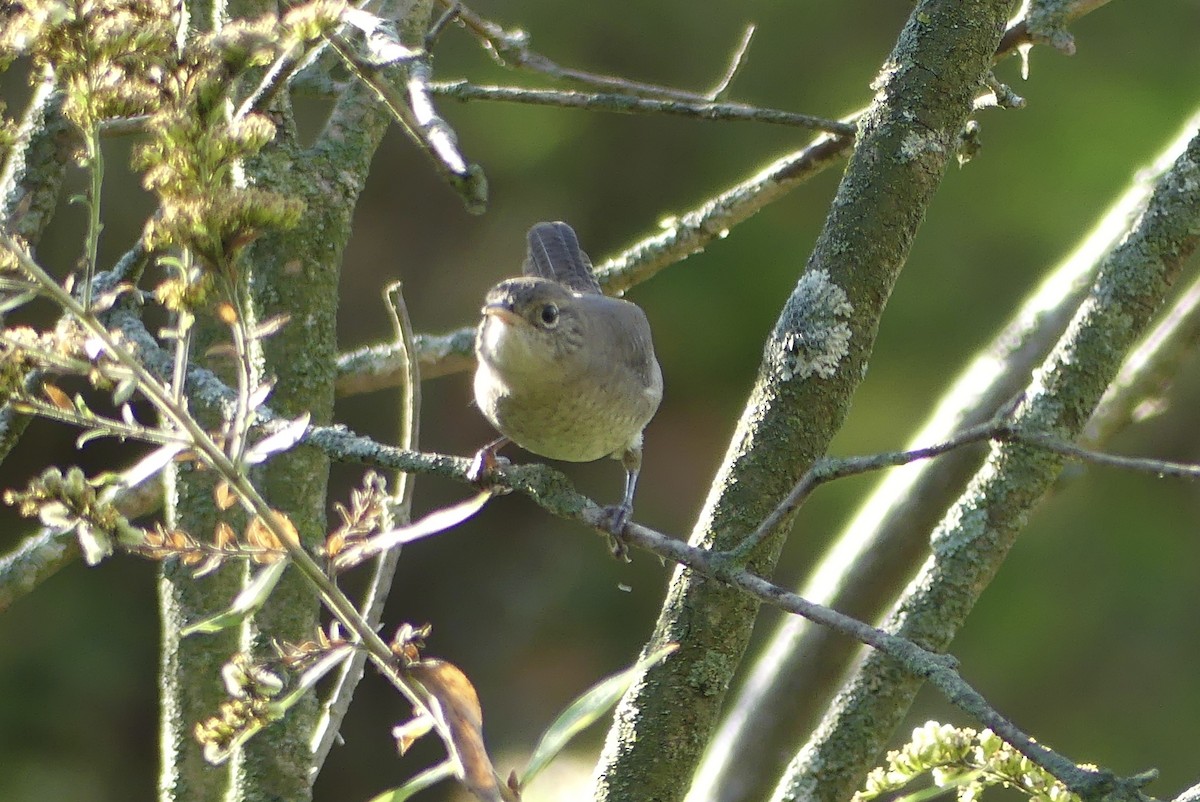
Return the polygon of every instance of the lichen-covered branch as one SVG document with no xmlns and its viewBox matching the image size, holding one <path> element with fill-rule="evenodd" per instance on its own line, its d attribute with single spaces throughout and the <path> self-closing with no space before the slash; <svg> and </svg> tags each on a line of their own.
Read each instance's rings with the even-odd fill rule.
<svg viewBox="0 0 1200 802">
<path fill-rule="evenodd" d="M 62 97 L 52 71 L 46 71 L 37 82 L 21 123 L 16 143 L 5 161 L 0 178 L 0 220 L 6 229 L 32 244 L 37 242 L 53 215 L 66 169 L 70 162 L 69 154 L 72 140 L 78 136 L 77 130 L 62 114 Z"/>
<path fill-rule="evenodd" d="M 692 545 L 722 550 L 731 548 L 758 525 L 826 447 L 843 420 L 871 352 L 880 317 L 922 219 L 952 157 L 981 79 L 990 67 L 1009 7 L 1008 2 L 941 2 L 919 3 L 878 78 L 876 100 L 860 119 L 858 143 L 809 262 L 767 342 L 755 385 L 690 541 Z M 675 574 L 648 650 L 676 640 L 683 645 L 671 659 L 649 671 L 620 704 L 597 771 L 596 800 L 672 800 L 682 798 L 710 733 L 725 692 L 747 644 L 758 605 L 722 584 L 679 570 Z M 786 519 L 748 561 L 755 574 L 771 573 L 791 518 Z"/>
<path fill-rule="evenodd" d="M 1069 442 L 1079 435 L 1124 357 L 1163 300 L 1183 261 L 1200 241 L 1200 138 L 1191 130 L 1175 146 L 1179 154 L 1170 170 L 1157 182 L 1153 196 L 1127 238 L 1104 260 L 1096 281 L 1056 348 L 1037 371 L 1011 421 L 1015 429 L 1027 428 Z M 987 461 L 932 535 L 932 555 L 886 625 L 889 630 L 936 652 L 946 648 L 978 597 L 999 568 L 1031 508 L 1045 495 L 1061 469 L 1063 456 L 1019 441 L 993 445 Z M 858 786 L 919 688 L 920 682 L 881 654 L 871 654 L 838 696 L 812 739 L 797 755 L 777 789 L 774 799 L 844 800 Z"/>
<path fill-rule="evenodd" d="M 858 650 L 856 645 L 802 618 L 787 617 L 769 638 L 713 739 L 691 791 L 692 798 L 715 802 L 764 797 L 787 763 L 787 755 L 768 745 L 801 743 L 809 735 Z M 881 480 L 803 583 L 800 595 L 865 620 L 878 620 L 927 555 L 928 533 L 983 459 L 979 450 L 962 450 L 892 471 Z M 978 356 L 963 369 L 910 440 L 910 448 L 924 447 L 991 418 L 1020 391 L 1032 369 L 1044 359 L 1067 325 L 1091 283 L 1101 259 L 1121 240 L 1153 190 L 1153 180 L 1169 167 L 1176 153 L 1169 151 L 1150 169 L 1138 171 L 1129 189 L 1108 210 L 1072 254 L 1056 267 Z"/>
</svg>

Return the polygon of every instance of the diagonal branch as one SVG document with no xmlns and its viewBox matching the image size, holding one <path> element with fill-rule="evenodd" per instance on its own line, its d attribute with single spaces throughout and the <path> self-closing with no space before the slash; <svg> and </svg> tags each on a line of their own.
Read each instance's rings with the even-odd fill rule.
<svg viewBox="0 0 1200 802">
<path fill-rule="evenodd" d="M 785 110 L 758 107 L 740 103 L 645 98 L 623 94 L 541 89 L 517 86 L 490 86 L 473 84 L 465 80 L 429 84 L 431 93 L 461 101 L 484 100 L 593 110 L 632 114 L 663 114 L 718 121 L 747 121 L 807 128 L 842 136 L 854 136 L 854 124 Z"/>
<path fill-rule="evenodd" d="M 767 342 L 755 386 L 689 542 L 694 546 L 730 549 L 763 520 L 825 449 L 844 419 L 871 352 L 883 310 L 929 203 L 938 189 L 983 75 L 989 70 L 1010 4 L 1003 1 L 934 0 L 917 4 L 877 82 L 876 102 L 860 118 L 858 142 L 809 261 Z M 701 577 L 677 570 L 647 650 L 673 640 L 683 644 L 671 660 L 651 669 L 621 702 L 597 770 L 596 800 L 682 799 L 729 684 L 749 639 L 759 605 Z M 772 572 L 791 521 L 785 518 L 753 556 L 748 567 L 760 576 Z"/>
<path fill-rule="evenodd" d="M 1126 352 L 1131 347 L 1178 274 L 1184 259 L 1200 244 L 1200 142 L 1194 119 L 1175 145 L 1176 161 L 1157 183 L 1151 201 L 1122 243 L 1103 261 L 1098 278 L 1054 351 L 1037 371 L 1013 417 L 1013 428 L 1047 433 L 1064 442 L 1078 437 Z M 994 445 L 986 463 L 932 535 L 932 555 L 889 620 L 890 630 L 936 652 L 946 648 L 978 597 L 996 573 L 1032 507 L 1045 495 L 1058 475 L 1064 458 L 1024 441 Z M 799 752 L 777 788 L 775 799 L 843 799 L 855 790 L 920 688 L 920 681 L 872 653 L 847 684 L 810 742 Z"/>
<path fill-rule="evenodd" d="M 854 144 L 852 135 L 823 135 L 801 150 L 783 156 L 763 170 L 699 206 L 674 218 L 661 230 L 641 240 L 597 267 L 597 277 L 607 293 L 618 296 L 670 265 L 700 251 L 763 208 L 843 158 Z M 400 385 L 399 356 L 395 344 L 382 344 L 354 350 L 338 357 L 338 394 L 344 396 Z M 416 343 L 423 377 L 430 378 L 467 370 L 473 365 L 473 328 L 462 328 L 443 335 L 417 334 Z M 451 0 L 438 0 L 446 8 L 454 8 L 460 19 L 479 35 L 489 40 L 500 54 L 529 53 L 524 32 L 509 33 Z M 604 89 L 636 93 L 624 79 L 600 76 L 603 80 L 591 80 L 588 73 L 553 67 L 548 74 Z M 1013 21 L 996 49 L 995 60 L 1001 60 L 1032 41 L 1023 20 Z M 644 94 L 695 102 L 712 102 L 712 97 L 647 85 Z M 1068 19 L 1076 19 L 1102 4 L 1093 0 L 1072 0 Z M 544 67 L 554 64 L 542 56 L 522 56 L 514 62 L 519 66 L 534 64 Z M 846 120 L 857 120 L 859 113 L 849 115 Z"/>
<path fill-rule="evenodd" d="M 690 794 L 714 802 L 766 796 L 788 757 L 770 744 L 802 743 L 833 695 L 857 651 L 855 645 L 801 619 L 789 617 L 782 620 L 761 651 L 708 750 Z M 912 449 L 951 437 L 954 433 L 986 421 L 1020 392 L 1033 369 L 1044 359 L 1066 327 L 1095 276 L 1100 260 L 1121 240 L 1152 192 L 1153 181 L 1170 166 L 1174 154 L 1168 152 L 1150 169 L 1137 171 L 1129 188 L 1098 221 L 1092 231 L 1060 265 L 1053 269 L 994 338 L 960 373 L 910 440 Z M 800 591 L 803 596 L 866 620 L 878 620 L 927 555 L 928 533 L 936 524 L 940 513 L 957 495 L 983 459 L 978 450 L 966 450 L 891 472 L 873 490 L 806 579 Z M 1193 327 L 1200 327 L 1200 314 L 1193 314 Z"/>
</svg>

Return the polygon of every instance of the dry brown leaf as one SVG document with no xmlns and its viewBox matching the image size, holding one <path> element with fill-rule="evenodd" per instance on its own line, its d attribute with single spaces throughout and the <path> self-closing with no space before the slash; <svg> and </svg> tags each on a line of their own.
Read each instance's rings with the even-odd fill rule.
<svg viewBox="0 0 1200 802">
<path fill-rule="evenodd" d="M 53 405 L 61 410 L 68 411 L 72 411 L 74 407 L 69 397 L 66 393 L 56 386 L 49 383 L 44 383 L 41 388 L 42 392 Z"/>
<path fill-rule="evenodd" d="M 262 550 L 267 553 L 254 555 L 253 559 L 256 563 L 263 564 L 273 562 L 278 559 L 283 548 L 281 544 L 267 525 L 260 517 L 256 516 L 247 524 L 244 538 L 246 543 L 253 548 Z"/>
<path fill-rule="evenodd" d="M 215 528 L 213 541 L 215 546 L 220 549 L 229 549 L 236 544 L 236 534 L 232 527 L 224 521 L 219 521 Z"/>
<path fill-rule="evenodd" d="M 324 547 L 325 557 L 332 558 L 342 551 L 345 545 L 345 536 L 340 532 L 332 532 L 327 539 Z"/>
<path fill-rule="evenodd" d="M 433 728 L 434 722 L 432 718 L 422 715 L 418 715 L 408 721 L 393 728 L 392 733 L 397 745 L 398 753 L 402 756 L 406 753 L 413 743 L 426 734 Z"/>
<path fill-rule="evenodd" d="M 298 532 L 291 520 L 285 513 L 276 510 L 272 512 L 275 517 L 275 521 L 285 537 L 289 540 L 292 545 L 299 545 L 299 537 Z"/>
<path fill-rule="evenodd" d="M 212 345 L 204 351 L 204 357 L 211 358 L 231 359 L 238 357 L 238 352 L 232 343 L 227 342 L 223 342 Z"/>
<path fill-rule="evenodd" d="M 237 503 L 237 496 L 230 485 L 227 480 L 222 480 L 214 486 L 213 494 L 215 503 L 220 511 L 228 510 Z"/>
<path fill-rule="evenodd" d="M 227 302 L 220 302 L 216 308 L 216 313 L 219 320 L 227 325 L 234 325 L 238 320 L 238 315 L 236 310 L 233 305 Z"/>
<path fill-rule="evenodd" d="M 438 721 L 444 736 L 450 738 L 447 746 L 460 766 L 462 783 L 475 797 L 488 802 L 502 802 L 515 799 L 510 789 L 501 784 L 484 744 L 482 728 L 482 710 L 476 691 L 465 673 L 451 663 L 437 659 L 426 659 L 407 668 L 408 675 L 420 683 L 430 696 L 430 711 Z"/>
</svg>

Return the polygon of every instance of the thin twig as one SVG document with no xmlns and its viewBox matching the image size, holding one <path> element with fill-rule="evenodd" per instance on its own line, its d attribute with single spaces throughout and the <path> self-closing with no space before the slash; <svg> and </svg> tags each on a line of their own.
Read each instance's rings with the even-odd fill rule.
<svg viewBox="0 0 1200 802">
<path fill-rule="evenodd" d="M 1200 465 L 1147 458 L 1121 456 L 1087 448 L 1068 442 L 1049 434 L 1017 430 L 997 431 L 995 437 L 1029 444 L 1080 461 L 1154 475 L 1160 478 L 1170 477 L 1192 479 L 1200 479 Z"/>
<path fill-rule="evenodd" d="M 742 37 L 732 56 L 726 72 L 718 82 L 705 96 L 714 102 L 720 99 L 726 94 L 739 71 L 744 67 L 747 53 L 757 27 L 751 22 L 743 31 Z"/>
<path fill-rule="evenodd" d="M 839 160 L 853 142 L 853 138 L 823 134 L 803 149 L 786 155 L 752 176 L 725 190 L 692 210 L 672 218 L 658 231 L 642 239 L 615 256 L 597 265 L 595 275 L 607 294 L 619 295 L 726 235 L 731 229 Z M 401 381 L 394 344 L 360 349 L 339 357 L 337 391 L 340 396 L 395 386 Z M 416 335 L 416 344 L 423 377 L 430 378 L 469 369 L 474 363 L 474 327 L 465 327 L 443 335 Z"/>
<path fill-rule="evenodd" d="M 459 193 L 469 212 L 479 213 L 486 207 L 487 183 L 481 168 L 467 160 L 458 147 L 457 138 L 446 122 L 437 114 L 429 93 L 430 72 L 426 54 L 413 53 L 405 62 L 393 62 L 386 66 L 398 68 L 403 72 L 406 96 L 402 96 L 383 73 L 383 69 L 360 58 L 348 44 L 336 36 L 329 38 L 330 45 L 361 81 L 372 89 L 400 126 L 430 159 L 449 184 Z"/>
<path fill-rule="evenodd" d="M 782 521 L 793 514 L 819 485 L 837 479 L 936 457 L 963 446 L 994 438 L 1005 430 L 1003 421 L 998 419 L 971 427 L 936 445 L 904 451 L 884 452 L 875 455 L 841 458 L 827 457 L 817 460 L 773 511 L 738 546 L 727 553 L 735 562 L 744 563 L 754 549 L 779 526 Z"/>
<path fill-rule="evenodd" d="M 941 443 L 918 449 L 844 458 L 823 458 L 815 462 L 774 510 L 736 548 L 724 553 L 738 564 L 744 562 L 755 548 L 786 518 L 798 510 L 819 485 L 837 479 L 936 457 L 963 446 L 987 440 L 1002 440 L 1026 443 L 1077 460 L 1165 477 L 1200 479 L 1200 465 L 1147 458 L 1122 456 L 1087 448 L 1073 443 L 1066 442 L 1051 434 L 1027 431 L 1011 427 L 1004 416 L 969 428 Z"/>
<path fill-rule="evenodd" d="M 704 94 L 562 66 L 529 48 L 529 34 L 520 30 L 508 31 L 501 26 L 477 14 L 455 0 L 437 0 L 445 8 L 456 8 L 456 18 L 469 30 L 484 42 L 486 48 L 500 64 L 534 71 L 551 77 L 605 90 L 676 100 L 706 102 L 712 100 Z"/>
<path fill-rule="evenodd" d="M 433 94 L 452 98 L 460 101 L 485 100 L 605 111 L 632 114 L 653 113 L 698 118 L 715 121 L 748 121 L 791 126 L 851 136 L 855 133 L 855 126 L 850 123 L 804 114 L 737 103 L 723 103 L 714 101 L 648 98 L 627 94 L 582 92 L 570 90 L 540 89 L 516 86 L 493 86 L 472 84 L 466 81 L 430 83 L 429 89 Z"/>
<path fill-rule="evenodd" d="M 396 340 L 403 348 L 406 380 L 401 390 L 399 448 L 411 451 L 417 450 L 419 437 L 420 377 L 415 352 L 411 322 L 399 282 L 385 289 L 385 302 L 391 314 Z M 342 723 L 364 670 L 366 653 L 358 649 L 342 666 L 319 716 L 312 741 L 312 777 L 316 777 L 340 731 Z M 371 626 L 379 625 L 399 560 L 400 549 L 394 548 L 379 555 L 360 607 L 362 618 Z M 394 506 L 384 518 L 403 524 L 410 521 L 414 480 L 413 472 L 398 470 L 395 481 Z"/>
<path fill-rule="evenodd" d="M 845 634 L 896 660 L 906 671 L 931 683 L 952 703 L 992 730 L 1021 753 L 1056 777 L 1073 792 L 1088 797 L 1105 788 L 1137 786 L 1139 779 L 1122 780 L 1109 772 L 1080 768 L 1075 762 L 1037 742 L 993 708 L 982 695 L 960 676 L 953 656 L 931 652 L 912 642 L 808 600 L 760 577 L 717 554 L 636 524 L 630 524 L 623 533 L 627 542 L 685 566 L 699 573 L 738 588 L 761 601 Z M 604 519 L 599 507 L 589 507 L 579 516 L 590 525 L 601 528 Z"/>
</svg>

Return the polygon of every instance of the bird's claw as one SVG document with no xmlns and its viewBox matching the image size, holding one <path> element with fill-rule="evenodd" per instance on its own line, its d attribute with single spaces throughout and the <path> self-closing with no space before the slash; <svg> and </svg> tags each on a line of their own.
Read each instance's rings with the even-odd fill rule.
<svg viewBox="0 0 1200 802">
<path fill-rule="evenodd" d="M 624 537 L 624 531 L 632 516 L 632 507 L 626 504 L 608 505 L 602 508 L 602 516 L 598 525 L 609 535 L 611 553 L 613 557 L 623 562 L 631 562 L 628 551 L 628 545 Z"/>
<path fill-rule="evenodd" d="M 494 484 L 495 472 L 501 467 L 511 464 L 509 460 L 496 454 L 494 446 L 490 445 L 482 448 L 476 452 L 466 473 L 467 480 L 473 484 L 500 494 L 511 492 L 511 488 L 503 488 Z"/>
</svg>

